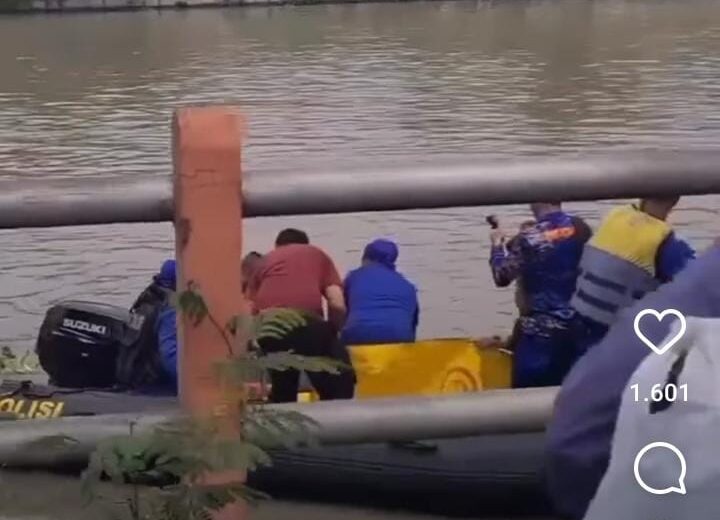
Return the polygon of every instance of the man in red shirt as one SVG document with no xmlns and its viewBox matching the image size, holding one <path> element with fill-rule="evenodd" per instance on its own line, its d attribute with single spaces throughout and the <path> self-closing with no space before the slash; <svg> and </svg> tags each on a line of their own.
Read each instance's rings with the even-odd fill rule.
<svg viewBox="0 0 720 520">
<path fill-rule="evenodd" d="M 298 355 L 333 358 L 350 365 L 350 358 L 346 348 L 339 342 L 338 333 L 342 328 L 347 313 L 343 293 L 341 279 L 332 261 L 324 251 L 310 244 L 307 234 L 297 229 L 285 229 L 278 234 L 274 249 L 262 258 L 248 285 L 249 297 L 253 303 L 255 312 L 276 308 L 296 309 L 306 317 L 306 324 L 293 330 L 282 339 L 266 338 L 261 341 L 260 346 L 265 353 L 291 350 Z M 317 373 L 308 373 L 308 377 L 321 399 L 348 399 L 353 397 L 355 378 L 352 370 L 343 370 L 339 374 Z M 296 402 L 300 375 L 296 370 L 270 371 L 272 386 L 270 396 L 272 402 Z M 328 321 L 324 320 L 323 299 L 327 303 Z"/>
</svg>

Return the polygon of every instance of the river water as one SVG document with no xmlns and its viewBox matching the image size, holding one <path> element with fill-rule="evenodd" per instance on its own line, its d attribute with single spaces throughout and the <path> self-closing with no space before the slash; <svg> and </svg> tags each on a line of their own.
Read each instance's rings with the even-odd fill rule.
<svg viewBox="0 0 720 520">
<path fill-rule="evenodd" d="M 171 167 L 169 122 L 173 108 L 194 103 L 232 103 L 242 106 L 251 124 L 245 167 L 264 172 L 334 168 L 340 176 L 349 168 L 386 164 L 440 163 L 580 151 L 714 146 L 720 136 L 720 3 L 712 0 L 539 0 L 490 1 L 219 9 L 182 11 L 0 17 L 0 179 L 74 177 L 139 177 L 168 175 Z M 421 336 L 484 335 L 507 331 L 512 315 L 511 292 L 493 289 L 487 265 L 488 245 L 484 216 L 494 210 L 514 226 L 528 215 L 524 206 L 312 217 L 255 219 L 247 223 L 247 247 L 267 251 L 277 231 L 289 224 L 306 229 L 314 242 L 330 252 L 343 272 L 356 265 L 363 244 L 379 235 L 395 238 L 401 246 L 400 267 L 419 286 L 422 303 Z M 12 231 L 0 232 L 0 343 L 22 348 L 31 346 L 46 306 L 63 298 L 99 299 L 126 306 L 174 247 L 170 223 Z M 685 198 L 673 218 L 683 235 L 701 249 L 717 234 L 718 197 Z M 608 204 L 569 204 L 594 223 Z"/>
</svg>

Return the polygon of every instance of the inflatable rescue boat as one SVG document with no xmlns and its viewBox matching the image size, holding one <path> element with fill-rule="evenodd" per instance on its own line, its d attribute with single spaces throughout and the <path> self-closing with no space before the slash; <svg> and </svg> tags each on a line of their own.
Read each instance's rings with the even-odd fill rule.
<svg viewBox="0 0 720 520">
<path fill-rule="evenodd" d="M 274 466 L 256 471 L 249 477 L 252 484 L 274 496 L 400 508 L 454 515 L 519 514 L 543 514 L 549 510 L 542 481 L 543 432 L 506 435 L 494 435 L 442 440 L 425 439 L 411 443 L 364 444 L 348 446 L 324 446 L 273 453 Z M 126 309 L 97 303 L 66 301 L 48 310 L 38 338 L 38 350 L 46 353 L 40 360 L 53 381 L 53 368 L 70 362 L 78 372 L 77 380 L 85 383 L 74 388 L 65 381 L 45 384 L 17 379 L 0 384 L 0 412 L 24 419 L 42 419 L 135 412 L 147 413 L 171 411 L 177 408 L 176 396 L 147 395 L 117 390 L 103 383 L 111 381 L 116 355 L 137 334 Z M 509 387 L 511 354 L 502 349 L 502 341 L 450 338 L 421 341 L 410 344 L 387 344 L 349 347 L 357 376 L 356 399 L 408 395 L 435 395 Z M 302 401 L 315 400 L 311 389 L 303 389 L 297 398 Z M 55 350 L 61 358 L 46 355 Z"/>
</svg>

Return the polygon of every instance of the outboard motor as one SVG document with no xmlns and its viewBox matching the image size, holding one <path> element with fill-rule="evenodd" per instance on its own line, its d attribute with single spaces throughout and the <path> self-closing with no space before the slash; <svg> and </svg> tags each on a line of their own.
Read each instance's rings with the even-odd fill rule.
<svg viewBox="0 0 720 520">
<path fill-rule="evenodd" d="M 51 384 L 62 387 L 77 388 L 109 388 L 116 384 L 116 369 L 118 357 L 121 351 L 136 341 L 140 330 L 126 309 L 105 304 L 75 301 L 65 301 L 55 305 L 48 310 L 39 332 L 36 349 L 41 366 L 49 375 Z"/>
</svg>

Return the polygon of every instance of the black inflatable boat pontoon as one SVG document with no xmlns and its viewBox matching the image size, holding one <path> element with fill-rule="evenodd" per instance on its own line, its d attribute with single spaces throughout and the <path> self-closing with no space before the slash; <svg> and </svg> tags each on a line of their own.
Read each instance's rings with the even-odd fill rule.
<svg viewBox="0 0 720 520">
<path fill-rule="evenodd" d="M 506 435 L 490 435 L 458 439 L 426 440 L 415 443 L 397 443 L 332 446 L 273 452 L 273 466 L 259 470 L 249 476 L 250 484 L 277 497 L 399 508 L 449 515 L 473 515 L 500 514 L 505 515 L 544 514 L 549 510 L 542 480 L 543 433 Z M 133 412 L 162 412 L 174 410 L 177 405 L 175 397 L 151 396 L 104 391 L 74 390 L 24 382 L 5 382 L 0 388 L 0 410 L 7 412 L 19 411 L 40 418 L 48 415 L 83 416 Z"/>
<path fill-rule="evenodd" d="M 250 484 L 275 496 L 407 509 L 445 514 L 480 516 L 491 514 L 545 514 L 548 510 L 541 479 L 543 434 L 490 435 L 459 439 L 425 440 L 418 442 L 326 446 L 273 452 L 273 466 L 258 470 L 249 476 Z M 43 385 L 30 382 L 10 381 L 0 385 L 0 412 L 11 413 L 25 419 L 44 419 L 124 413 L 162 413 L 177 410 L 176 396 L 157 396 L 90 388 L 94 386 L 111 387 L 115 375 L 112 361 L 120 350 L 137 338 L 138 327 L 122 308 L 84 302 L 65 302 L 50 308 L 41 328 L 37 348 L 44 368 L 60 386 Z"/>
</svg>

